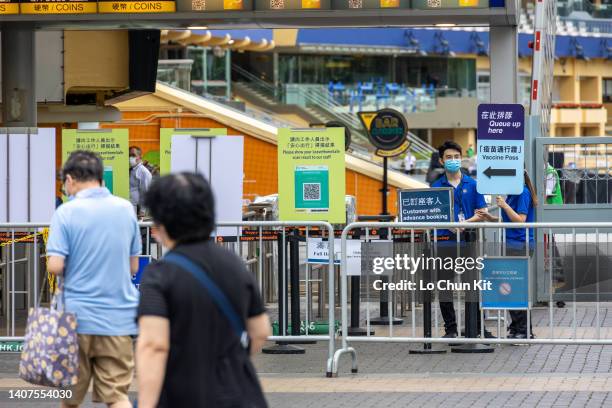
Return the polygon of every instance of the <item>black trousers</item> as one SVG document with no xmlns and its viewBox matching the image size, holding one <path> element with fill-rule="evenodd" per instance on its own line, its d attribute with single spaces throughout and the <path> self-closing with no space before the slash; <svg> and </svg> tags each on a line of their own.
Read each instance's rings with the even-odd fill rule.
<svg viewBox="0 0 612 408">
<path fill-rule="evenodd" d="M 456 314 L 453 302 L 444 302 L 440 301 L 439 303 L 441 312 L 444 322 L 445 333 L 458 333 L 458 330 L 456 318 Z M 481 318 L 480 307 L 477 310 L 477 315 L 476 332 L 480 334 Z M 468 320 L 465 314 L 464 323 Z"/>
<path fill-rule="evenodd" d="M 456 313 L 453 302 L 453 291 L 439 291 L 439 303 L 446 333 L 458 333 Z M 459 254 L 455 241 L 451 240 L 446 242 L 441 242 L 436 245 L 435 252 L 437 258 L 442 258 L 473 257 L 474 253 L 474 247 L 470 243 L 462 242 L 459 247 Z M 452 270 L 437 270 L 437 280 L 447 280 L 454 281 L 456 276 L 456 272 Z M 476 271 L 465 271 L 460 280 L 468 282 L 473 281 L 478 275 Z M 477 302 L 478 291 L 470 291 L 468 295 L 466 291 L 466 302 Z M 480 326 L 481 322 L 480 313 L 480 309 L 477 305 L 477 328 L 476 332 L 480 334 Z M 464 323 L 468 321 L 466 313 Z"/>
<path fill-rule="evenodd" d="M 510 310 L 509 313 L 511 317 L 511 322 L 508 327 L 508 330 L 515 333 L 527 335 L 527 312 L 522 310 Z M 533 333 L 532 324 L 530 324 L 530 333 Z"/>
</svg>

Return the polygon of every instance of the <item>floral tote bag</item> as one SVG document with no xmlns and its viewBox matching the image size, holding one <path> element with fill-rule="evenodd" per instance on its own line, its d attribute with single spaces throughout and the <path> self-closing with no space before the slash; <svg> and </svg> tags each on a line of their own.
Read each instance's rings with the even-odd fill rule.
<svg viewBox="0 0 612 408">
<path fill-rule="evenodd" d="M 21 356 L 19 370 L 21 379 L 33 384 L 54 387 L 67 387 L 75 385 L 78 379 L 78 353 L 77 322 L 75 314 L 64 311 L 63 286 L 63 279 L 58 279 L 58 286 L 49 308 L 38 307 L 30 308 L 27 323 L 23 350 Z"/>
</svg>

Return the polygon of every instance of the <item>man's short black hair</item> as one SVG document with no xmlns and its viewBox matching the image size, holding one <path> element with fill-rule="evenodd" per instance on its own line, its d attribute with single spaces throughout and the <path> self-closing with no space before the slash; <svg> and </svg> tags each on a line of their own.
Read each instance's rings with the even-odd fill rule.
<svg viewBox="0 0 612 408">
<path fill-rule="evenodd" d="M 440 159 L 444 161 L 444 152 L 449 149 L 457 150 L 461 153 L 463 152 L 462 148 L 459 144 L 454 141 L 450 140 L 446 140 L 442 145 L 438 147 L 438 151 Z"/>
<path fill-rule="evenodd" d="M 70 175 L 74 180 L 79 182 L 96 181 L 102 185 L 104 168 L 102 160 L 98 154 L 94 152 L 81 150 L 78 150 L 71 153 L 68 159 L 64 165 L 61 172 L 61 179 L 62 183 L 66 181 L 66 176 Z"/>
<path fill-rule="evenodd" d="M 131 151 L 131 150 L 135 150 L 135 151 L 138 156 L 142 156 L 142 149 L 140 147 L 133 145 L 134 146 L 130 146 L 128 150 Z"/>
<path fill-rule="evenodd" d="M 214 229 L 215 225 L 214 196 L 210 185 L 201 174 L 187 172 L 164 176 L 154 181 L 145 195 L 145 206 L 150 212 L 155 223 L 164 226 L 171 239 L 181 243 L 207 240 Z"/>
</svg>

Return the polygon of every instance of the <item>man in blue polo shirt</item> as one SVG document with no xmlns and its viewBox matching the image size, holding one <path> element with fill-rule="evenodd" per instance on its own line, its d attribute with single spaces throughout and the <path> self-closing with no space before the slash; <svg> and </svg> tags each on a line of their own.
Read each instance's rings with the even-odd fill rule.
<svg viewBox="0 0 612 408">
<path fill-rule="evenodd" d="M 63 401 L 62 407 L 76 407 L 81 404 L 93 379 L 93 402 L 103 402 L 113 408 L 129 408 L 128 391 L 132 378 L 134 364 L 132 336 L 137 334 L 136 315 L 139 297 L 138 291 L 131 282 L 131 274 L 138 270 L 138 256 L 141 251 L 141 239 L 135 214 L 129 201 L 112 195 L 102 184 L 104 167 L 100 158 L 96 153 L 85 151 L 74 151 L 63 166 L 61 177 L 66 194 L 72 197 L 68 202 L 58 207 L 52 218 L 47 248 L 49 272 L 64 277 L 65 310 L 76 314 L 79 349 L 79 370 L 78 383 L 73 387 L 70 399 Z"/>
<path fill-rule="evenodd" d="M 445 172 L 441 177 L 432 183 L 430 187 L 449 187 L 453 189 L 454 202 L 453 207 L 454 218 L 455 222 L 478 222 L 484 220 L 483 215 L 487 206 L 483 195 L 477 192 L 475 180 L 461 172 L 462 149 L 460 145 L 453 141 L 445 141 L 438 149 L 440 161 L 444 168 Z M 438 294 L 440 298 L 440 307 L 445 326 L 445 338 L 457 338 L 457 327 L 455 310 L 452 300 L 452 292 Z M 457 257 L 456 240 L 464 241 L 466 237 L 458 236 L 456 231 L 440 228 L 437 232 L 438 250 L 438 257 Z M 451 274 L 445 278 L 453 279 L 455 277 Z M 450 245 L 444 245 L 446 241 Z"/>
</svg>

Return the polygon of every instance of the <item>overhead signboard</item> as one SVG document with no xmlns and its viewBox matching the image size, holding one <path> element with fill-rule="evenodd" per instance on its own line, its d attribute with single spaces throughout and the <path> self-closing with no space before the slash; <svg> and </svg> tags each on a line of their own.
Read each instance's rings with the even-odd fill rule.
<svg viewBox="0 0 612 408">
<path fill-rule="evenodd" d="M 452 188 L 430 188 L 426 189 L 418 189 L 402 190 L 398 191 L 398 216 L 399 222 L 454 222 L 452 207 L 453 197 Z"/>
<path fill-rule="evenodd" d="M 62 0 L 52 1 L 22 0 L 20 4 L 20 10 L 22 14 L 93 14 L 97 13 L 98 9 L 96 0 Z"/>
<path fill-rule="evenodd" d="M 332 0 L 332 9 L 372 9 L 395 8 L 401 8 L 410 9 L 410 0 Z"/>
<path fill-rule="evenodd" d="M 331 0 L 255 0 L 255 9 L 258 10 L 328 10 L 331 8 Z"/>
<path fill-rule="evenodd" d="M 13 14 L 18 14 L 19 12 L 19 0 L 0 0 L 0 15 Z"/>
<path fill-rule="evenodd" d="M 171 13 L 176 11 L 176 4 L 174 0 L 170 1 L 164 0 L 153 1 L 131 0 L 98 0 L 98 12 L 103 13 Z"/>
<path fill-rule="evenodd" d="M 528 257 L 487 257 L 482 260 L 484 267 L 481 271 L 481 281 L 491 282 L 490 289 L 481 291 L 482 309 L 508 309 L 523 310 L 529 308 L 529 261 Z"/>
<path fill-rule="evenodd" d="M 310 128 L 308 129 L 278 129 L 278 177 L 279 199 L 279 219 L 285 221 L 327 221 L 333 223 L 346 223 L 345 192 L 345 169 L 344 132 L 342 128 Z"/>
<path fill-rule="evenodd" d="M 235 10 L 253 10 L 253 0 L 177 0 L 177 11 L 212 11 Z"/>
<path fill-rule="evenodd" d="M 518 8 L 507 6 L 504 0 L 175 0 L 57 0 L 21 0 L 0 0 L 0 15 L 8 16 L 5 21 L 37 21 L 37 27 L 63 27 L 68 20 L 73 28 L 88 28 L 98 20 L 88 16 L 92 14 L 115 14 L 119 18 L 115 21 L 103 20 L 108 28 L 158 28 L 161 21 L 164 27 L 180 29 L 193 25 L 201 24 L 202 12 L 241 11 L 246 14 L 235 14 L 206 22 L 209 28 L 226 28 L 230 22 L 237 28 L 258 27 L 262 25 L 279 24 L 285 27 L 299 27 L 304 25 L 304 17 L 309 19 L 308 26 L 346 26 L 365 27 L 380 26 L 380 21 L 358 11 L 377 10 L 384 13 L 385 25 L 435 24 L 440 21 L 447 23 L 512 25 L 518 23 Z M 176 16 L 149 20 L 143 14 L 171 14 L 177 12 Z M 35 16 L 45 14 L 66 15 L 64 19 L 37 19 Z M 356 10 L 354 14 L 337 14 L 334 10 Z M 480 13 L 467 14 L 463 11 L 476 8 L 483 9 Z M 273 11 L 294 11 L 299 14 L 287 15 Z M 29 19 L 20 18 L 18 14 L 34 16 Z M 257 11 L 271 11 L 272 13 L 257 13 Z"/>
<path fill-rule="evenodd" d="M 415 9 L 437 9 L 460 8 L 489 8 L 489 0 L 412 0 L 412 7 Z"/>
<path fill-rule="evenodd" d="M 375 112 L 358 112 L 358 115 L 363 125 L 367 130 L 370 142 L 377 148 L 376 155 L 383 157 L 393 157 L 401 154 L 410 147 L 407 138 L 408 126 L 403 114 L 393 109 L 386 108 Z"/>
<path fill-rule="evenodd" d="M 520 104 L 482 104 L 478 106 L 477 151 L 477 191 L 482 194 L 519 194 L 523 191 L 524 181 L 524 107 Z"/>
</svg>

